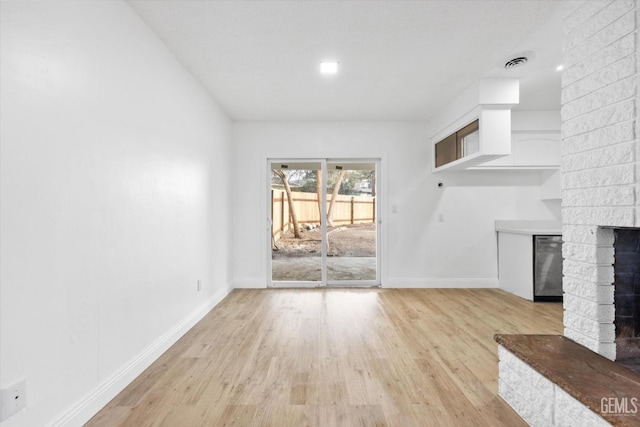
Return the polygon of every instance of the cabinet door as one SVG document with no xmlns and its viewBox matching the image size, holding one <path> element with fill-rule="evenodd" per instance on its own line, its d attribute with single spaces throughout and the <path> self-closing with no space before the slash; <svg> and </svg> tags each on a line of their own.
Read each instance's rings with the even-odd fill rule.
<svg viewBox="0 0 640 427">
<path fill-rule="evenodd" d="M 446 164 L 456 160 L 460 157 L 458 147 L 456 134 L 454 133 L 448 137 L 443 140 L 439 142 L 435 145 L 435 162 L 436 168 Z"/>
<path fill-rule="evenodd" d="M 499 277 L 499 285 L 501 289 L 526 299 L 533 301 L 533 240 L 531 235 L 506 233 L 507 232 L 498 232 Z"/>
<path fill-rule="evenodd" d="M 475 153 L 479 151 L 479 121 L 477 120 L 463 128 L 456 133 L 457 138 L 457 142 L 458 156 L 463 157 Z"/>
</svg>

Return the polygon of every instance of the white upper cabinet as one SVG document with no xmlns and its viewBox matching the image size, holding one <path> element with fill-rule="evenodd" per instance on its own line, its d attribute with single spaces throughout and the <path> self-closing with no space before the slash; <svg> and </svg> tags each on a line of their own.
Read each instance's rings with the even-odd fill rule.
<svg viewBox="0 0 640 427">
<path fill-rule="evenodd" d="M 560 134 L 561 120 L 559 111 L 511 111 L 519 102 L 519 81 L 515 79 L 482 79 L 469 88 L 447 106 L 433 121 L 434 129 L 440 129 L 431 138 L 433 158 L 432 169 L 434 173 L 451 170 L 558 170 L 560 166 Z"/>
<path fill-rule="evenodd" d="M 560 167 L 560 132 L 554 132 L 543 133 L 535 132 L 513 132 L 511 140 L 511 154 L 500 158 L 472 166 L 467 169 L 478 170 L 498 170 L 529 169 L 534 170 L 557 169 Z"/>
<path fill-rule="evenodd" d="M 485 162 L 500 156 L 505 156 L 511 154 L 511 108 L 519 103 L 519 81 L 515 79 L 482 79 L 469 88 L 447 106 L 434 120 L 435 129 L 440 129 L 431 138 L 433 159 L 432 166 L 434 172 L 458 169 L 466 169 L 474 165 Z"/>
</svg>

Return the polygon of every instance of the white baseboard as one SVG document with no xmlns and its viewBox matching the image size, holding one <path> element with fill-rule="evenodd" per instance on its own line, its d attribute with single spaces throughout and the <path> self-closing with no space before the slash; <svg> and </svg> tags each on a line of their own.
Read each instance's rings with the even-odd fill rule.
<svg viewBox="0 0 640 427">
<path fill-rule="evenodd" d="M 266 279 L 262 278 L 255 277 L 253 278 L 237 278 L 233 280 L 233 289 L 263 289 L 267 288 Z"/>
<path fill-rule="evenodd" d="M 88 394 L 50 424 L 51 427 L 66 427 L 83 425 L 90 419 L 158 358 L 232 291 L 232 287 L 227 287 L 220 290 L 212 297 L 173 328 L 164 334 L 130 362 Z"/>
<path fill-rule="evenodd" d="M 387 278 L 381 287 L 385 288 L 498 288 L 498 278 Z"/>
<path fill-rule="evenodd" d="M 499 288 L 498 278 L 387 278 L 383 279 L 382 288 Z M 267 288 L 263 278 L 237 278 L 233 280 L 233 289 L 262 289 Z"/>
</svg>

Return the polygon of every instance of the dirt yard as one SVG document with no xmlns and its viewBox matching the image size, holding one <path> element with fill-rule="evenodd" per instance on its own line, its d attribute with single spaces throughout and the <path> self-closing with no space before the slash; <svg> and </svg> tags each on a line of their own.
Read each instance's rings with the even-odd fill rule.
<svg viewBox="0 0 640 427">
<path fill-rule="evenodd" d="M 375 224 L 359 224 L 334 227 L 328 228 L 328 237 L 327 280 L 332 281 L 339 281 L 346 282 L 356 280 L 376 280 L 376 233 Z M 277 249 L 272 250 L 272 281 L 321 281 L 321 233 L 320 228 L 315 229 L 302 231 L 300 239 L 294 238 L 291 231 L 276 243 Z"/>
<path fill-rule="evenodd" d="M 327 255 L 331 257 L 376 257 L 376 224 L 370 223 L 368 224 L 362 224 L 346 225 L 334 227 L 328 227 L 328 248 Z M 280 240 L 276 242 L 277 249 L 274 249 L 273 254 L 274 258 L 291 257 L 306 257 L 312 254 L 316 254 L 320 257 L 321 249 L 321 232 L 319 227 L 313 230 L 301 230 L 301 239 L 294 238 L 292 231 L 287 232 Z"/>
</svg>

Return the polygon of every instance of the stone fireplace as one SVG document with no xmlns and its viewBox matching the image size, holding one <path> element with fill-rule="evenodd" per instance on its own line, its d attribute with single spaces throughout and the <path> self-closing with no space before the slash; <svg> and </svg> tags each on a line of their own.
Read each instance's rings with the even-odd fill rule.
<svg viewBox="0 0 640 427">
<path fill-rule="evenodd" d="M 565 224 L 565 241 L 569 240 L 574 242 L 564 251 L 565 335 L 575 341 L 612 360 L 616 360 L 630 368 L 640 372 L 640 228 L 607 226 L 603 227 L 577 227 Z M 587 238 L 582 237 L 581 243 L 574 243 L 581 237 L 575 235 L 585 231 L 589 232 Z"/>
<path fill-rule="evenodd" d="M 640 7 L 635 0 L 595 0 L 573 5 L 563 22 L 565 28 L 564 55 L 565 70 L 562 76 L 562 197 L 564 277 L 564 313 L 565 336 L 612 360 L 616 359 L 616 316 L 615 275 L 615 267 L 630 264 L 624 260 L 630 257 L 621 252 L 614 258 L 614 242 L 626 239 L 627 233 L 621 230 L 640 226 L 640 167 L 638 161 L 640 155 L 638 111 L 640 107 L 638 92 L 638 70 L 640 66 L 638 23 L 640 19 Z"/>
<path fill-rule="evenodd" d="M 561 344 L 581 348 L 585 347 L 617 364 L 598 357 L 612 366 L 599 373 L 603 379 L 614 369 L 619 378 L 627 371 L 618 365 L 637 366 L 640 349 L 640 271 L 640 95 L 640 5 L 638 0 L 587 0 L 563 3 L 564 46 L 561 99 L 562 137 L 562 196 L 564 337 L 581 344 Z M 536 350 L 522 352 L 523 358 L 500 345 L 500 395 L 531 425 L 610 425 L 598 409 L 609 409 L 599 401 L 616 393 L 617 387 L 598 395 L 589 403 L 581 402 L 566 393 L 572 384 L 555 384 L 524 360 Z M 640 400 L 638 376 L 631 374 L 626 395 L 616 394 L 616 401 Z M 618 421 L 632 423 L 638 419 L 612 417 Z M 505 337 L 497 341 L 507 343 Z"/>
</svg>

